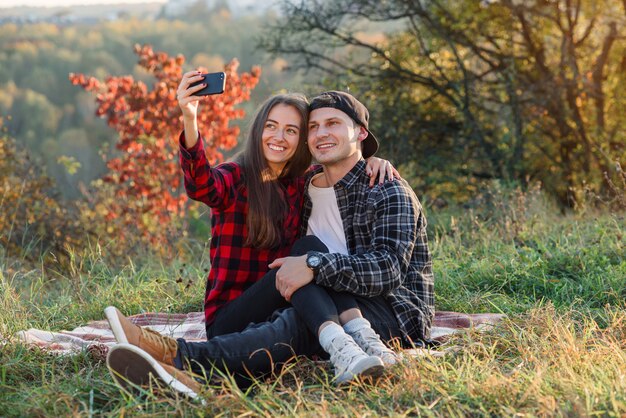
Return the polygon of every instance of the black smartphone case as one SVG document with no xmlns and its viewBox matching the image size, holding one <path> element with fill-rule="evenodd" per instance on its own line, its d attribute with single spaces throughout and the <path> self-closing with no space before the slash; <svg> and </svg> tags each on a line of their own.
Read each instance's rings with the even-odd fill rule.
<svg viewBox="0 0 626 418">
<path fill-rule="evenodd" d="M 194 93 L 194 95 L 199 96 L 203 96 L 216 94 L 220 94 L 224 92 L 226 76 L 224 72 L 215 73 L 201 74 L 205 77 L 203 79 L 191 84 L 190 88 L 199 84 L 206 83 L 206 87 L 197 92 Z"/>
</svg>

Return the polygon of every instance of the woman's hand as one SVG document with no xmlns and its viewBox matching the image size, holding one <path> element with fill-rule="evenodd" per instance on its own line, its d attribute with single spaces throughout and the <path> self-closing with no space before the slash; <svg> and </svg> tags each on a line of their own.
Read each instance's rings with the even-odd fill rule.
<svg viewBox="0 0 626 418">
<path fill-rule="evenodd" d="M 202 83 L 193 87 L 189 87 L 193 83 L 202 80 L 201 71 L 192 71 L 184 74 L 178 87 L 177 92 L 177 99 L 183 115 L 183 119 L 185 135 L 185 144 L 186 148 L 190 148 L 194 146 L 198 139 L 198 131 L 197 114 L 200 97 L 192 95 L 206 86 Z"/>
<path fill-rule="evenodd" d="M 188 87 L 193 83 L 202 80 L 201 73 L 200 71 L 191 71 L 184 74 L 178 87 L 177 92 L 177 96 L 179 107 L 181 108 L 184 118 L 196 118 L 197 114 L 198 104 L 201 97 L 192 95 L 206 86 L 202 83 L 193 87 Z"/>
<path fill-rule="evenodd" d="M 366 172 L 370 177 L 370 187 L 373 187 L 377 178 L 380 185 L 386 180 L 392 180 L 395 178 L 401 178 L 399 173 L 388 160 L 381 159 L 377 157 L 371 157 L 366 160 L 367 164 L 366 168 Z"/>
</svg>

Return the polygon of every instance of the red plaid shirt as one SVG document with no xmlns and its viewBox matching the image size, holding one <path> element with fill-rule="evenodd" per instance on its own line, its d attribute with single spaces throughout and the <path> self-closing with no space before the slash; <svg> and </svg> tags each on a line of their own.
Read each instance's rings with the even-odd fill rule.
<svg viewBox="0 0 626 418">
<path fill-rule="evenodd" d="M 206 204 L 211 208 L 211 217 L 212 233 L 210 247 L 211 268 L 209 272 L 204 305 L 206 324 L 211 324 L 218 309 L 239 296 L 251 285 L 257 281 L 269 270 L 268 265 L 275 259 L 289 255 L 289 251 L 298 236 L 304 189 L 304 177 L 283 182 L 285 194 L 290 209 L 283 226 L 283 246 L 273 250 L 259 249 L 244 245 L 248 232 L 246 224 L 246 218 L 248 210 L 247 190 L 243 181 L 241 169 L 237 163 L 230 162 L 211 167 L 207 160 L 201 136 L 196 145 L 188 150 L 184 147 L 184 131 L 180 136 L 180 161 L 184 176 L 184 185 L 189 197 Z"/>
</svg>

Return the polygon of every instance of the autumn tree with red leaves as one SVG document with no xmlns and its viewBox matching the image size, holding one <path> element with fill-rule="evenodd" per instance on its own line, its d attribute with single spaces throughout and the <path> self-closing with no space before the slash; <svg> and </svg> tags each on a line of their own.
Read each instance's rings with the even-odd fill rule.
<svg viewBox="0 0 626 418">
<path fill-rule="evenodd" d="M 163 52 L 155 52 L 150 45 L 135 45 L 135 52 L 139 57 L 139 65 L 155 78 L 152 88 L 130 76 L 109 77 L 104 81 L 81 74 L 70 74 L 71 83 L 96 94 L 97 115 L 104 118 L 119 134 L 116 157 L 104 157 L 109 171 L 101 181 L 93 182 L 96 190 L 88 193 L 90 222 L 103 222 L 100 234 L 112 239 L 120 252 L 139 242 L 165 249 L 169 248 L 173 238 L 180 235 L 187 197 L 184 193 L 179 193 L 182 178 L 177 159 L 179 134 L 182 129 L 181 113 L 176 98 L 176 90 L 182 76 L 185 59 L 182 55 L 171 57 Z M 244 118 L 244 111 L 235 106 L 250 99 L 250 93 L 259 81 L 260 68 L 254 66 L 250 73 L 237 73 L 239 62 L 234 59 L 225 66 L 226 84 L 224 93 L 203 98 L 198 118 L 201 133 L 205 140 L 207 156 L 213 163 L 223 160 L 222 150 L 232 149 L 237 143 L 238 127 L 229 125 L 229 121 Z"/>
</svg>

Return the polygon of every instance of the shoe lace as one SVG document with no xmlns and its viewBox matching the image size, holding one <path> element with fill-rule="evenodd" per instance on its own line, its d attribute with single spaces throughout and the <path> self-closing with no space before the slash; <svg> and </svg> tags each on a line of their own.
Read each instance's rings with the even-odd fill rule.
<svg viewBox="0 0 626 418">
<path fill-rule="evenodd" d="M 368 347 L 368 352 L 371 351 L 371 354 L 376 355 L 389 354 L 393 355 L 393 351 L 389 348 L 381 341 L 379 336 L 375 333 L 373 329 L 369 328 L 365 328 L 356 333 L 354 337 L 360 343 Z"/>
<path fill-rule="evenodd" d="M 166 352 L 172 351 L 176 352 L 178 348 L 177 342 L 172 338 L 164 336 L 156 331 L 148 328 L 142 328 L 142 336 L 149 344 L 154 345 Z"/>
<path fill-rule="evenodd" d="M 342 370 L 348 369 L 349 367 L 356 358 L 363 355 L 363 352 L 357 344 L 349 340 L 341 340 L 343 341 L 337 342 L 339 346 L 336 351 L 333 360 L 335 366 Z M 337 341 L 333 341 L 334 344 Z"/>
</svg>

